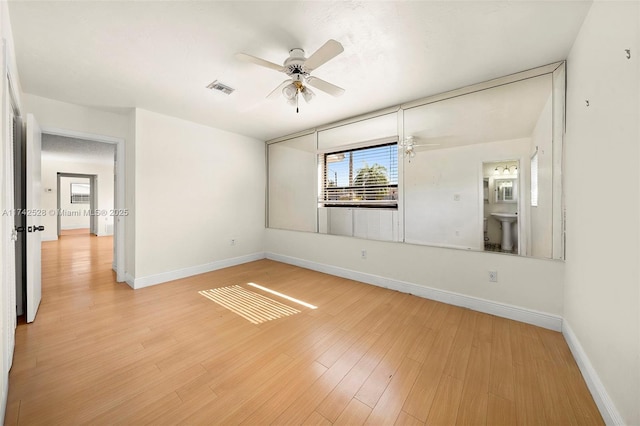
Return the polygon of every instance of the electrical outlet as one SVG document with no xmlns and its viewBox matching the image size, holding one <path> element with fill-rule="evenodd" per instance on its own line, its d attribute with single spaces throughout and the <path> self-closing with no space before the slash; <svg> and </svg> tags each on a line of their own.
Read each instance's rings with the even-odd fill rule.
<svg viewBox="0 0 640 426">
<path fill-rule="evenodd" d="M 235 246 L 236 244 L 236 239 L 232 239 L 231 238 L 230 243 L 231 246 Z"/>
<path fill-rule="evenodd" d="M 497 271 L 490 271 L 489 270 L 488 275 L 489 282 L 498 282 L 498 278 Z"/>
<path fill-rule="evenodd" d="M 362 251 L 361 249 L 361 257 L 362 259 L 366 259 L 367 257 L 367 251 L 363 249 Z"/>
</svg>

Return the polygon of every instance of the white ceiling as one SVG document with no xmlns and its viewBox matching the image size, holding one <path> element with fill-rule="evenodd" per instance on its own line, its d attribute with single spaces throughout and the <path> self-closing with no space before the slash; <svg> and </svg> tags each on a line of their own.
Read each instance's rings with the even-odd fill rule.
<svg viewBox="0 0 640 426">
<path fill-rule="evenodd" d="M 178 117 L 265 140 L 438 93 L 565 59 L 589 8 L 590 1 L 390 1 L 386 2 L 304 1 L 257 2 L 179 1 L 134 2 L 130 1 L 9 1 L 20 80 L 24 92 L 87 106 L 112 109 L 138 107 Z M 308 56 L 330 38 L 340 41 L 346 51 L 312 73 L 347 90 L 339 99 L 317 91 L 312 104 L 301 103 L 299 114 L 281 98 L 270 102 L 264 98 L 287 77 L 283 74 L 234 59 L 234 53 L 243 52 L 282 64 L 291 48 L 304 48 Z M 204 87 L 216 79 L 236 89 L 231 96 L 209 90 Z"/>
<path fill-rule="evenodd" d="M 415 150 L 441 149 L 473 144 L 508 140 L 531 137 L 545 106 L 550 100 L 552 92 L 552 78 L 550 73 L 536 77 L 523 80 L 476 92 L 405 110 L 404 118 L 405 136 L 414 136 L 418 148 L 422 144 L 435 144 L 435 146 L 424 146 Z"/>
<path fill-rule="evenodd" d="M 114 165 L 115 159 L 115 145 L 111 144 L 73 138 L 47 134 L 42 134 L 42 158 L 46 159 L 79 163 L 88 163 L 107 164 Z"/>
</svg>

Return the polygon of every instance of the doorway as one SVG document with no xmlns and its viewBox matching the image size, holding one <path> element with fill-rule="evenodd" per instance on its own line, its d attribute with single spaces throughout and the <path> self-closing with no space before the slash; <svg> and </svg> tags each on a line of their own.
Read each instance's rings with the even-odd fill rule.
<svg viewBox="0 0 640 426">
<path fill-rule="evenodd" d="M 66 215 L 79 220 L 85 218 L 89 219 L 87 238 L 106 235 L 113 235 L 113 251 L 114 255 L 113 268 L 116 272 L 118 281 L 124 281 L 124 219 L 115 225 L 113 217 L 108 215 L 109 211 L 117 209 L 124 205 L 124 185 L 116 185 L 115 174 L 124 174 L 124 167 L 118 165 L 117 158 L 123 165 L 124 148 L 122 139 L 92 135 L 57 129 L 42 127 L 43 152 L 40 156 L 42 169 L 42 179 L 39 191 L 41 211 L 46 212 L 42 219 L 41 237 L 44 242 L 57 240 L 65 225 L 59 222 L 63 215 L 62 202 L 58 202 L 61 186 L 58 182 L 58 173 L 72 177 L 83 177 L 88 179 L 89 189 L 89 204 L 84 204 L 87 194 L 76 194 L 75 198 L 83 203 L 73 203 L 83 207 L 78 213 Z M 85 148 L 85 153 L 84 160 L 70 159 L 67 155 L 74 152 L 74 144 Z M 96 146 L 107 152 L 103 164 L 96 164 Z M 49 149 L 51 140 L 58 140 L 52 144 L 59 143 L 61 138 L 68 140 L 53 150 Z M 108 197 L 111 202 L 107 205 L 101 206 L 97 199 L 102 196 Z M 18 298 L 19 311 L 24 314 L 26 305 Z M 96 211 L 107 211 L 104 215 L 92 215 Z M 28 260 L 25 256 L 21 270 L 25 269 Z M 110 179 L 100 179 L 101 173 L 109 175 Z M 71 200 L 71 185 L 68 185 L 69 193 L 65 197 Z M 74 153 L 82 158 L 82 151 Z M 25 182 L 23 193 L 27 190 Z M 24 290 L 24 286 L 17 283 Z M 82 187 L 77 187 L 82 192 Z"/>
<path fill-rule="evenodd" d="M 518 170 L 520 165 L 519 160 L 489 161 L 482 164 L 483 178 L 483 186 L 482 190 L 483 200 L 483 235 L 485 251 L 497 251 L 506 253 L 519 254 L 520 228 L 522 217 L 518 215 L 520 210 L 520 201 L 521 197 L 519 189 L 520 183 Z"/>
<path fill-rule="evenodd" d="M 123 241 L 124 218 L 116 217 L 113 213 L 122 209 L 124 202 L 124 188 L 117 174 L 125 172 L 118 159 L 122 154 L 121 140 L 98 136 L 44 128 L 42 138 L 42 208 L 47 211 L 54 210 L 58 213 L 52 217 L 47 217 L 49 227 L 45 226 L 43 241 L 56 240 L 67 229 L 81 228 L 82 218 L 89 221 L 83 228 L 89 228 L 89 233 L 99 236 L 114 235 L 114 269 L 123 277 L 121 272 L 124 246 Z M 89 188 L 83 185 L 88 180 Z"/>
<path fill-rule="evenodd" d="M 93 174 L 63 173 L 57 172 L 57 236 L 87 234 L 98 235 L 98 221 L 100 209 L 97 208 L 98 204 L 97 184 L 98 176 Z M 106 231 L 105 235 L 110 235 Z"/>
<path fill-rule="evenodd" d="M 48 176 L 53 176 L 48 183 L 43 181 L 44 192 L 42 202 L 47 202 L 50 210 L 57 208 L 57 196 L 52 190 L 56 185 L 57 172 L 80 174 L 97 175 L 92 193 L 94 202 L 94 214 L 97 209 L 100 214 L 92 216 L 95 221 L 91 229 L 96 236 L 113 235 L 113 268 L 118 282 L 125 282 L 125 251 L 124 236 L 125 216 L 111 214 L 117 212 L 125 212 L 124 139 L 48 127 L 42 126 L 44 152 L 48 152 L 54 162 L 74 155 L 75 159 L 52 169 L 46 166 Z M 57 220 L 50 218 L 51 232 L 43 235 L 44 239 L 57 239 Z"/>
</svg>

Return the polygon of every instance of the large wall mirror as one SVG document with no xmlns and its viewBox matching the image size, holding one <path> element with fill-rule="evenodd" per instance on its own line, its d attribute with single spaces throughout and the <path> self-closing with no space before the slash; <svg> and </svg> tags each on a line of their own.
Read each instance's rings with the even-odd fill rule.
<svg viewBox="0 0 640 426">
<path fill-rule="evenodd" d="M 316 138 L 315 134 L 309 134 L 268 146 L 267 156 L 268 160 L 268 226 L 273 228 L 313 232 L 317 232 L 317 188 L 316 181 L 317 169 Z"/>
<path fill-rule="evenodd" d="M 564 64 L 560 63 L 458 91 L 407 104 L 389 112 L 268 144 L 269 188 L 268 227 L 341 235 L 361 238 L 553 259 L 564 259 L 562 210 L 562 141 L 564 129 Z"/>
</svg>

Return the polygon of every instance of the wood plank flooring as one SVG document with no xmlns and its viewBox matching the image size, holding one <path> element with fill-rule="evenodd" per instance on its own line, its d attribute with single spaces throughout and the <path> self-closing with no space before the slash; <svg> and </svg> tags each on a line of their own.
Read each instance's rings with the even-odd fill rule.
<svg viewBox="0 0 640 426">
<path fill-rule="evenodd" d="M 76 235 L 43 244 L 43 299 L 35 323 L 18 325 L 14 363 L 10 375 L 6 425 L 71 424 L 242 424 L 439 425 L 604 424 L 561 334 L 536 327 L 267 260 L 255 262 L 135 291 L 113 279 L 111 237 Z M 302 311 L 256 325 L 197 292 L 236 285 Z M 252 282 L 319 307 L 314 310 L 247 285 Z"/>
<path fill-rule="evenodd" d="M 78 228 L 76 229 L 71 229 L 61 230 L 60 233 L 61 236 L 75 235 L 84 234 L 90 234 L 90 228 Z"/>
</svg>

